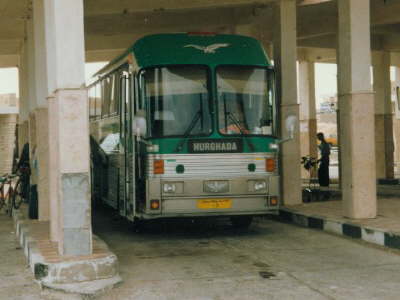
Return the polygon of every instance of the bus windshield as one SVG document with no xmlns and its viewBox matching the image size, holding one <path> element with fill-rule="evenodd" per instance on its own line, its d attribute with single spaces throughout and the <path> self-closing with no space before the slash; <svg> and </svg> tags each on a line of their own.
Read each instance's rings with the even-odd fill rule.
<svg viewBox="0 0 400 300">
<path fill-rule="evenodd" d="M 218 108 L 218 116 L 219 132 L 224 135 L 274 135 L 274 119 L 275 113 L 274 109 L 273 72 L 267 69 L 258 67 L 238 66 L 222 66 L 217 68 Z"/>
<path fill-rule="evenodd" d="M 148 124 L 150 137 L 156 138 L 163 137 L 201 135 L 209 135 L 212 130 L 212 125 L 210 111 L 210 103 L 208 77 L 208 69 L 203 66 L 169 66 L 167 67 L 148 68 L 142 71 L 145 88 L 144 92 L 145 96 L 146 106 L 149 118 Z"/>
</svg>

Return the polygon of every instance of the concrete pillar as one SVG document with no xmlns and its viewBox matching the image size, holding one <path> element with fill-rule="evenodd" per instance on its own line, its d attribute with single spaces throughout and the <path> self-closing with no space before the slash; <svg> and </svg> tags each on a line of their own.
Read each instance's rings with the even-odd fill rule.
<svg viewBox="0 0 400 300">
<path fill-rule="evenodd" d="M 396 66 L 395 69 L 394 90 L 395 98 L 394 109 L 395 113 L 393 116 L 394 141 L 394 161 L 396 168 L 396 174 L 400 173 L 399 172 L 400 160 L 400 104 L 399 106 L 400 100 L 400 68 Z"/>
<path fill-rule="evenodd" d="M 36 149 L 37 165 L 38 202 L 39 213 L 38 211 L 39 220 L 44 221 L 49 220 L 49 215 L 50 211 L 49 206 L 49 192 L 48 159 L 49 155 L 48 150 L 49 146 L 48 127 L 49 129 L 48 119 L 47 96 L 48 96 L 46 46 L 45 29 L 44 4 L 43 0 L 35 0 L 33 4 L 34 43 L 35 47 L 35 81 L 36 103 L 36 107 L 34 112 L 36 116 L 36 135 L 37 145 Z"/>
<path fill-rule="evenodd" d="M 394 154 L 393 131 L 391 92 L 390 67 L 390 52 L 379 52 L 374 54 L 373 58 L 373 88 L 375 92 L 375 136 L 376 158 L 376 175 L 378 179 L 394 179 Z"/>
<path fill-rule="evenodd" d="M 296 32 L 296 0 L 283 0 L 275 4 L 275 14 L 274 55 L 274 60 L 277 73 L 277 96 L 280 102 L 281 133 L 282 137 L 287 137 L 288 134 L 285 127 L 285 121 L 288 116 L 292 115 L 299 119 L 299 106 L 297 100 L 297 72 L 296 63 L 297 55 Z M 280 156 L 282 175 L 282 186 L 281 188 L 284 204 L 289 205 L 300 204 L 302 201 L 301 192 L 300 146 L 299 127 L 297 123 L 293 140 L 282 144 Z"/>
<path fill-rule="evenodd" d="M 29 112 L 29 140 L 30 160 L 31 174 L 30 181 L 31 185 L 37 184 L 37 177 L 36 144 L 36 120 L 34 112 L 36 105 L 35 65 L 35 52 L 34 37 L 33 22 L 32 17 L 26 21 L 26 33 L 27 33 L 25 45 L 26 54 L 27 82 L 27 97 Z"/>
<path fill-rule="evenodd" d="M 19 68 L 19 105 L 18 128 L 18 149 L 19 151 L 18 155 L 20 155 L 24 144 L 29 141 L 29 113 L 28 90 L 28 86 L 27 63 L 28 65 L 27 55 L 26 42 L 21 50 Z"/>
<path fill-rule="evenodd" d="M 315 86 L 315 66 L 313 62 L 303 61 L 299 61 L 299 86 L 300 112 L 300 134 L 301 156 L 309 156 L 317 158 L 318 156 L 317 142 L 316 138 L 317 130 L 316 105 Z M 302 167 L 302 177 L 306 179 L 309 175 L 307 171 Z M 311 174 L 314 176 L 317 174 Z"/>
<path fill-rule="evenodd" d="M 374 95 L 371 89 L 371 77 L 370 70 L 371 62 L 370 39 L 370 2 L 365 0 L 338 0 L 339 29 L 338 54 L 338 84 L 340 123 L 340 139 L 341 147 L 343 211 L 345 216 L 353 219 L 375 218 L 377 209 L 376 192 L 375 145 L 374 132 Z"/>
<path fill-rule="evenodd" d="M 38 176 L 37 171 L 38 171 L 37 158 L 37 154 L 36 123 L 36 116 L 34 112 L 29 113 L 29 138 L 30 162 L 31 175 L 30 176 L 30 184 L 33 185 L 37 184 L 38 180 Z"/>
<path fill-rule="evenodd" d="M 24 145 L 29 142 L 29 122 L 27 119 L 26 121 L 20 122 L 19 121 L 18 128 L 18 148 L 19 154 L 18 152 L 18 157 L 20 157 L 22 150 Z"/>
<path fill-rule="evenodd" d="M 51 205 L 51 239 L 58 241 L 59 250 L 62 255 L 89 255 L 92 251 L 92 244 L 89 167 L 90 160 L 89 153 L 89 134 L 87 93 L 85 88 L 84 55 L 83 0 L 44 0 L 47 57 L 49 121 L 49 159 L 49 170 Z"/>
</svg>

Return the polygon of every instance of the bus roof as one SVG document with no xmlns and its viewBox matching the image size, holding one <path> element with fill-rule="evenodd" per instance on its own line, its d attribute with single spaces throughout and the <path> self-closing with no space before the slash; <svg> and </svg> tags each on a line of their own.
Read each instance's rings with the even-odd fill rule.
<svg viewBox="0 0 400 300">
<path fill-rule="evenodd" d="M 264 50 L 259 42 L 255 39 L 250 37 L 237 35 L 199 33 L 174 33 L 170 34 L 158 34 L 146 36 L 138 40 L 120 56 L 115 59 L 95 75 L 101 75 L 114 69 L 114 65 L 121 61 L 130 54 L 133 55 L 139 68 L 143 68 L 152 66 L 188 64 L 209 65 L 213 66 L 220 65 L 245 65 L 272 66 Z"/>
</svg>

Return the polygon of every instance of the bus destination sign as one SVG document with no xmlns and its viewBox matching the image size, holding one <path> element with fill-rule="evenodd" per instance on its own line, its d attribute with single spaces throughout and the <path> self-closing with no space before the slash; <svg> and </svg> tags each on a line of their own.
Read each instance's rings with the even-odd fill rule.
<svg viewBox="0 0 400 300">
<path fill-rule="evenodd" d="M 213 139 L 199 139 L 195 140 L 193 139 L 188 141 L 188 152 L 191 153 L 239 153 L 243 152 L 243 141 L 240 139 L 223 139 L 219 140 Z"/>
</svg>

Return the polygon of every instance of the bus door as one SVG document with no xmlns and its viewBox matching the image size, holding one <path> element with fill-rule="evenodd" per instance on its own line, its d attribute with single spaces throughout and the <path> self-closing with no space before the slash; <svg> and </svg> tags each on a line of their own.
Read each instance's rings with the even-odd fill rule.
<svg viewBox="0 0 400 300">
<path fill-rule="evenodd" d="M 135 92 L 134 79 L 133 75 L 126 73 L 122 79 L 122 83 L 124 98 L 123 107 L 124 105 L 124 124 L 123 128 L 124 142 L 124 147 L 125 151 L 124 153 L 125 195 L 125 216 L 129 219 L 133 221 L 135 216 L 136 209 L 135 178 L 135 142 L 132 128 L 134 112 L 134 96 Z"/>
<path fill-rule="evenodd" d="M 120 182 L 120 191 L 121 191 L 119 199 L 119 213 L 123 216 L 127 216 L 129 209 L 129 204 L 131 199 L 129 191 L 129 182 L 130 182 L 128 166 L 129 164 L 129 136 L 129 125 L 130 121 L 129 112 L 129 97 L 130 93 L 129 86 L 129 74 L 125 71 L 123 71 L 120 79 L 121 91 L 120 107 L 121 111 L 120 117 L 121 139 L 121 155 Z"/>
<path fill-rule="evenodd" d="M 120 171 L 120 190 L 118 202 L 119 203 L 118 207 L 120 215 L 126 216 L 128 198 L 127 197 L 126 184 L 127 178 L 126 169 L 127 143 L 127 136 L 126 132 L 127 120 L 127 113 L 126 104 L 127 100 L 126 85 L 126 76 L 124 71 L 121 75 L 119 84 L 120 86 L 120 142 Z"/>
</svg>

